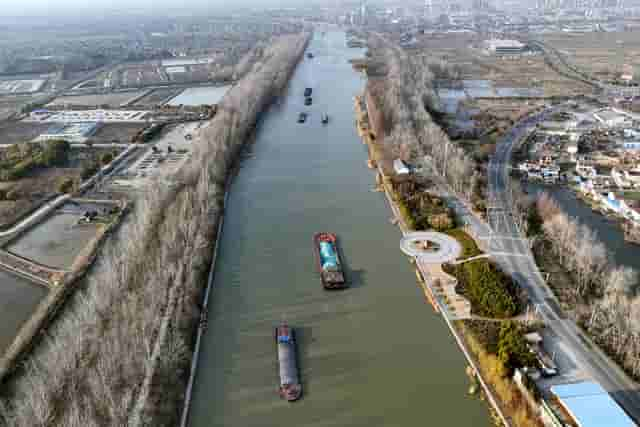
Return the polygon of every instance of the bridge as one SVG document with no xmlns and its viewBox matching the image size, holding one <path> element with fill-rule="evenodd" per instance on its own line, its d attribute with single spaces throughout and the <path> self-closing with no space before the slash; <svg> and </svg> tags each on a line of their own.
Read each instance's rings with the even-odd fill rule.
<svg viewBox="0 0 640 427">
<path fill-rule="evenodd" d="M 53 268 L 24 257 L 15 254 L 5 250 L 0 250 L 0 268 L 32 282 L 45 287 L 50 290 L 62 281 L 62 280 L 69 271 Z"/>
</svg>

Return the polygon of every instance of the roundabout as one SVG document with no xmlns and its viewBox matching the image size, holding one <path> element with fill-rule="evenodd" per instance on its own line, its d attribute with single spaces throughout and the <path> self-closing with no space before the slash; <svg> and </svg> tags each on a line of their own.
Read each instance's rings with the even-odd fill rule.
<svg viewBox="0 0 640 427">
<path fill-rule="evenodd" d="M 422 261 L 427 263 L 440 264 L 451 262 L 456 260 L 462 252 L 462 248 L 457 240 L 445 234 L 436 232 L 412 232 L 405 235 L 400 242 L 400 249 L 407 255 L 419 258 Z"/>
</svg>

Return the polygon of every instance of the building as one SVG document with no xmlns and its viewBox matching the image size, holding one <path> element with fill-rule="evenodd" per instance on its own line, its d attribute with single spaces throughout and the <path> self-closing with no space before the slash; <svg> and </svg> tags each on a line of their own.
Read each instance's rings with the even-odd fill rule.
<svg viewBox="0 0 640 427">
<path fill-rule="evenodd" d="M 491 39 L 493 40 L 486 40 L 484 43 L 486 50 L 491 54 L 506 56 L 507 55 L 517 55 L 521 54 L 525 51 L 527 46 L 519 41 L 513 40 Z"/>
<path fill-rule="evenodd" d="M 594 117 L 601 123 L 609 127 L 620 126 L 624 124 L 627 119 L 626 116 L 615 111 L 607 109 L 594 113 Z"/>
<path fill-rule="evenodd" d="M 37 142 L 52 140 L 64 140 L 73 143 L 83 143 L 99 129 L 99 123 L 95 122 L 89 122 L 87 123 L 74 123 L 55 125 L 51 127 L 44 133 L 38 136 L 35 140 Z"/>
<path fill-rule="evenodd" d="M 407 175 L 411 172 L 405 163 L 405 162 L 400 159 L 396 159 L 393 163 L 394 170 L 397 175 Z"/>
<path fill-rule="evenodd" d="M 608 393 L 598 383 L 591 381 L 586 381 L 577 383 L 557 385 L 551 387 L 551 391 L 557 398 L 560 404 L 579 427 L 631 427 L 636 425 Z"/>
</svg>

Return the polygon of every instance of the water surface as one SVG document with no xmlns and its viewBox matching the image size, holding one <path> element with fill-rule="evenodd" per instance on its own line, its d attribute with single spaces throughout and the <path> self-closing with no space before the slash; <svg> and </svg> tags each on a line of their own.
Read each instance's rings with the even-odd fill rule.
<svg viewBox="0 0 640 427">
<path fill-rule="evenodd" d="M 66 269 L 70 268 L 75 258 L 80 252 L 96 234 L 96 224 L 77 224 L 81 215 L 64 213 L 62 214 L 55 214 L 25 233 L 14 242 L 7 246 L 7 250 L 51 267 Z"/>
<path fill-rule="evenodd" d="M 28 320 L 31 315 L 40 302 L 47 295 L 47 289 L 42 286 L 38 285 L 7 272 L 0 270 L 0 354 L 2 354 L 12 342 L 23 323 Z"/>
<path fill-rule="evenodd" d="M 345 48 L 345 33 L 332 32 L 325 39 L 318 33 L 310 48 L 316 58 L 303 60 L 295 72 L 286 96 L 263 117 L 250 160 L 245 161 L 230 193 L 209 313 L 209 326 L 205 334 L 195 386 L 190 426 L 225 426 L 258 427 L 309 426 L 410 427 L 425 425 L 489 427 L 486 404 L 466 394 L 469 382 L 464 372 L 465 361 L 442 319 L 434 313 L 417 284 L 411 265 L 399 250 L 400 231 L 389 223 L 390 212 L 381 194 L 373 192 L 374 176 L 366 166 L 366 151 L 354 129 L 353 96 L 362 91 L 365 81 L 352 70 L 346 59 L 363 54 L 362 50 Z M 279 399 L 273 327 L 285 320 L 298 331 L 300 375 L 304 389 L 303 399 L 292 404 Z M 338 234 L 351 287 L 345 291 L 325 292 L 314 269 L 312 234 L 318 231 L 332 231 Z M 314 105 L 303 106 L 303 93 L 306 86 L 313 86 Z M 311 113 L 306 124 L 295 123 L 300 110 Z M 324 111 L 330 115 L 330 124 L 324 127 L 319 119 Z"/>
</svg>

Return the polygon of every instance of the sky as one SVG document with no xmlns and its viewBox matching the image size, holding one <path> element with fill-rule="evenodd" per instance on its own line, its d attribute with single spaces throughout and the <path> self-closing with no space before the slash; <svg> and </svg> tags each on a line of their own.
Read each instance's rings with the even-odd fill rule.
<svg viewBox="0 0 640 427">
<path fill-rule="evenodd" d="M 57 16 L 69 14 L 74 15 L 84 15 L 109 10 L 122 12 L 132 10 L 138 10 L 147 14 L 155 12 L 165 14 L 171 10 L 219 10 L 230 0 L 103 0 L 99 1 L 77 0 L 3 0 L 0 10 L 0 16 Z M 234 5 L 251 5 L 251 0 L 232 0 Z M 261 0 L 252 0 L 258 5 Z"/>
</svg>

